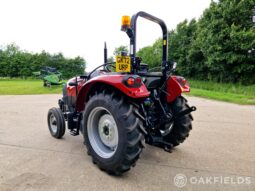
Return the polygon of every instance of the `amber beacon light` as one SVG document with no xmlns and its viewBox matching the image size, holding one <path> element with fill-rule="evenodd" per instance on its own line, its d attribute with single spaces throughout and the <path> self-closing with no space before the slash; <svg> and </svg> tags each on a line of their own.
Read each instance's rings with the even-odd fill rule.
<svg viewBox="0 0 255 191">
<path fill-rule="evenodd" d="M 121 30 L 124 31 L 126 31 L 130 26 L 130 16 L 125 16 L 127 15 L 123 16 L 122 17 Z"/>
</svg>

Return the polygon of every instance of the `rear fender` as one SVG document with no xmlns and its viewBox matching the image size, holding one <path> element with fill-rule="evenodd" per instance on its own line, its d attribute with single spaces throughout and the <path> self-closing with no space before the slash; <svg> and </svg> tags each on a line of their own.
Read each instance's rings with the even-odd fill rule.
<svg viewBox="0 0 255 191">
<path fill-rule="evenodd" d="M 167 84 L 167 94 L 168 92 L 167 99 L 167 103 L 172 102 L 179 96 L 183 93 L 186 92 L 190 92 L 190 87 L 185 78 L 184 78 L 180 76 L 172 76 L 168 79 Z"/>
<path fill-rule="evenodd" d="M 86 100 L 87 100 L 90 93 L 90 90 L 98 85 L 107 85 L 119 90 L 120 91 L 127 96 L 134 99 L 139 99 L 148 97 L 150 93 L 147 89 L 145 85 L 143 84 L 139 87 L 127 87 L 123 82 L 123 78 L 127 76 L 128 75 L 102 75 L 93 78 L 84 84 L 81 88 L 78 94 L 76 105 L 76 110 L 80 112 L 84 110 L 85 104 L 84 104 Z"/>
</svg>

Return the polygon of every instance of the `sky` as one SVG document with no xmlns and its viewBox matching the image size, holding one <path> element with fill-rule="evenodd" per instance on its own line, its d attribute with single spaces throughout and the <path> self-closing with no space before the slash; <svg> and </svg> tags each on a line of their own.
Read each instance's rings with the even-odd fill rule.
<svg viewBox="0 0 255 191">
<path fill-rule="evenodd" d="M 165 21 L 169 31 L 175 29 L 177 24 L 186 19 L 190 20 L 194 18 L 198 19 L 202 14 L 205 9 L 209 7 L 211 0 L 159 0 L 155 1 L 151 0 L 93 0 L 90 1 L 82 0 L 0 0 L 0 45 L 3 46 L 12 43 L 14 43 L 24 50 L 35 53 L 44 50 L 52 54 L 61 52 L 67 57 L 73 57 L 80 56 L 86 59 L 88 72 L 95 67 L 103 63 L 103 54 L 104 42 L 107 42 L 108 52 L 108 56 L 112 55 L 115 47 L 122 45 L 129 45 L 129 39 L 125 33 L 120 31 L 122 14 L 131 16 L 139 11 L 145 11 Z M 158 25 L 139 17 L 137 25 L 137 50 L 145 46 L 151 45 L 155 40 L 162 36 L 161 30 Z"/>
</svg>

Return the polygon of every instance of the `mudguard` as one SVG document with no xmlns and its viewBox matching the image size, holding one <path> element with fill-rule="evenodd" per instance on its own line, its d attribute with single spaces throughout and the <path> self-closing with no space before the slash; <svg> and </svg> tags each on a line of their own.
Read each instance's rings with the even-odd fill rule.
<svg viewBox="0 0 255 191">
<path fill-rule="evenodd" d="M 148 97 L 150 93 L 147 89 L 145 85 L 142 83 L 140 87 L 128 87 L 123 83 L 124 81 L 124 76 L 126 79 L 127 75 L 117 75 L 113 74 L 115 75 L 100 75 L 91 79 L 82 85 L 79 90 L 76 103 L 76 110 L 80 112 L 84 110 L 85 105 L 84 104 L 90 92 L 91 88 L 98 84 L 102 84 L 109 85 L 119 90 L 125 94 L 125 95 L 134 99 L 139 99 Z"/>
<path fill-rule="evenodd" d="M 172 102 L 179 96 L 183 93 L 186 92 L 190 92 L 190 88 L 189 85 L 184 77 L 178 76 L 172 76 L 168 79 L 167 84 L 167 94 L 168 92 L 167 99 L 167 103 Z"/>
</svg>

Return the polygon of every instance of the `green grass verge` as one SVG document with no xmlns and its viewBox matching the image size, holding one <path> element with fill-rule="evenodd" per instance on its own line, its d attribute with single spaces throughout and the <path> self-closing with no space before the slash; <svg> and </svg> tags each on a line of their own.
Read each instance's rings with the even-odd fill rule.
<svg viewBox="0 0 255 191">
<path fill-rule="evenodd" d="M 42 94 L 60 94 L 62 90 L 63 85 L 54 86 L 48 87 L 43 87 L 43 81 L 41 80 L 31 79 L 27 80 L 19 79 L 0 79 L 0 95 L 23 95 Z"/>
<path fill-rule="evenodd" d="M 190 84 L 191 88 L 190 95 L 223 101 L 241 104 L 251 104 L 255 105 L 255 85 L 249 86 L 245 86 L 238 84 L 226 84 L 204 81 L 188 80 Z M 21 79 L 0 79 L 0 95 L 21 95 L 44 94 L 61 94 L 63 85 L 55 86 L 50 87 L 52 88 L 44 87 L 43 88 L 43 84 L 42 80 L 29 79 L 25 80 Z"/>
<path fill-rule="evenodd" d="M 218 100 L 234 103 L 243 104 L 255 104 L 255 85 L 248 86 L 244 86 L 239 84 L 229 84 L 210 82 L 206 81 L 188 80 L 190 84 L 191 88 L 190 96 L 191 95 L 201 97 Z"/>
</svg>

